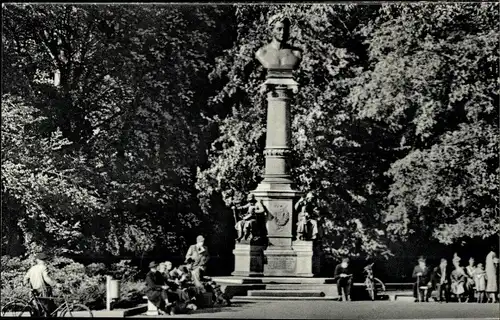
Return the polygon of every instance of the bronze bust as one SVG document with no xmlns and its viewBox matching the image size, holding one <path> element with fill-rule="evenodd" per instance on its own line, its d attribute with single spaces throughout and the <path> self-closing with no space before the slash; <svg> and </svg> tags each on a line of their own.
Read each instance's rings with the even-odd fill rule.
<svg viewBox="0 0 500 320">
<path fill-rule="evenodd" d="M 269 19 L 268 24 L 271 29 L 271 33 L 273 38 L 270 43 L 260 48 L 256 53 L 256 59 L 267 69 L 293 69 L 297 68 L 302 58 L 302 54 L 301 49 L 290 46 L 287 42 L 289 37 L 290 27 L 290 20 L 278 13 Z"/>
</svg>

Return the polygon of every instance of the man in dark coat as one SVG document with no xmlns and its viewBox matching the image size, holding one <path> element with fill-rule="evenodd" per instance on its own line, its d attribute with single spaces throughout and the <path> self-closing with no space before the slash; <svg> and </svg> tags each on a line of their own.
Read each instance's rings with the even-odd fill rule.
<svg viewBox="0 0 500 320">
<path fill-rule="evenodd" d="M 447 303 L 449 300 L 450 274 L 447 265 L 447 260 L 444 258 L 440 261 L 440 265 L 434 268 L 431 278 L 432 286 L 436 289 L 440 302 L 446 301 Z"/>
<path fill-rule="evenodd" d="M 412 277 L 417 280 L 414 284 L 414 292 L 415 302 L 423 301 L 424 297 L 426 302 L 428 301 L 432 292 L 431 287 L 432 287 L 431 280 L 431 276 L 432 272 L 430 268 L 426 264 L 426 260 L 423 256 L 418 259 L 418 265 L 414 267 Z M 425 286 L 429 289 L 423 290 L 420 288 Z"/>
<path fill-rule="evenodd" d="M 334 274 L 334 278 L 337 279 L 337 287 L 338 293 L 341 299 L 344 300 L 350 301 L 350 293 L 352 282 L 352 273 L 349 267 L 349 258 L 344 258 L 341 263 L 336 266 Z M 344 295 L 341 294 L 344 293 Z"/>
<path fill-rule="evenodd" d="M 172 308 L 173 303 L 176 299 L 174 294 L 169 294 L 167 290 L 168 288 L 163 275 L 157 270 L 157 263 L 152 261 L 149 265 L 150 270 L 146 276 L 146 295 L 151 302 L 162 312 L 168 312 L 172 315 L 175 314 L 174 308 Z"/>
</svg>

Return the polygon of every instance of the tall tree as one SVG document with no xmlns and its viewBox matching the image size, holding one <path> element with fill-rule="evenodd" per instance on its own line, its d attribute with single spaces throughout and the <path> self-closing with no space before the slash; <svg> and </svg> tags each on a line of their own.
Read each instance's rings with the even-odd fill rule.
<svg viewBox="0 0 500 320">
<path fill-rule="evenodd" d="M 382 128 L 396 155 L 387 173 L 391 180 L 389 202 L 384 213 L 389 232 L 395 239 L 408 239 L 409 234 L 416 233 L 423 238 L 433 236 L 446 245 L 460 239 L 478 237 L 486 238 L 499 233 L 498 208 L 498 102 L 498 64 L 499 58 L 498 3 L 477 3 L 472 4 L 392 4 L 383 6 L 377 19 L 363 30 L 369 40 L 369 68 L 358 77 L 358 84 L 353 88 L 350 98 L 360 117 Z"/>
<path fill-rule="evenodd" d="M 209 7 L 85 5 L 8 5 L 5 11 L 4 46 L 13 55 L 7 66 L 12 74 L 25 79 L 25 83 L 3 81 L 7 92 L 25 97 L 45 118 L 37 133 L 40 137 L 49 136 L 60 127 L 63 137 L 73 142 L 63 150 L 68 157 L 85 159 L 72 168 L 88 189 L 96 190 L 101 204 L 94 212 L 96 218 L 79 226 L 88 241 L 79 243 L 82 248 L 71 247 L 75 250 L 119 253 L 148 251 L 159 245 L 171 251 L 181 250 L 185 242 L 184 238 L 201 219 L 195 199 L 194 179 L 197 165 L 204 159 L 204 151 L 199 149 L 203 123 L 200 113 L 210 89 L 207 85 L 207 77 L 212 61 L 221 48 L 213 41 L 225 35 L 216 22 L 222 18 L 224 8 Z M 74 211 L 83 216 L 84 211 Z"/>
</svg>

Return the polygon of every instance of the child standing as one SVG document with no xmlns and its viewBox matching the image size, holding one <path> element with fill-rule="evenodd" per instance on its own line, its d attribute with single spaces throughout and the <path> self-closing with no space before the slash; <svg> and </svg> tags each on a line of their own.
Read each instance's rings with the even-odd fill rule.
<svg viewBox="0 0 500 320">
<path fill-rule="evenodd" d="M 474 272 L 474 277 L 476 289 L 478 295 L 477 300 L 478 303 L 482 303 L 484 301 L 486 285 L 486 272 L 482 263 L 479 263 L 476 268 Z"/>
<path fill-rule="evenodd" d="M 451 289 L 452 293 L 456 296 L 459 302 L 462 302 L 462 298 L 465 291 L 465 285 L 466 277 L 464 269 L 457 264 L 455 264 L 455 269 L 451 274 Z"/>
</svg>

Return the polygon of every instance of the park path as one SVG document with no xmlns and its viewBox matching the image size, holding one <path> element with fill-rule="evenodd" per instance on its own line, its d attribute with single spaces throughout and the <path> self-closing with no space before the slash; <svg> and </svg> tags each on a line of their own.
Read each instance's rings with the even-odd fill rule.
<svg viewBox="0 0 500 320">
<path fill-rule="evenodd" d="M 260 301 L 256 302 L 236 302 L 230 307 L 197 310 L 187 315 L 165 316 L 171 318 L 218 318 L 241 319 L 335 319 L 499 319 L 500 309 L 500 304 L 450 303 L 424 303 L 383 301 L 373 302 L 369 301 L 347 302 L 323 301 Z M 144 315 L 138 315 L 137 317 L 144 317 Z"/>
</svg>

